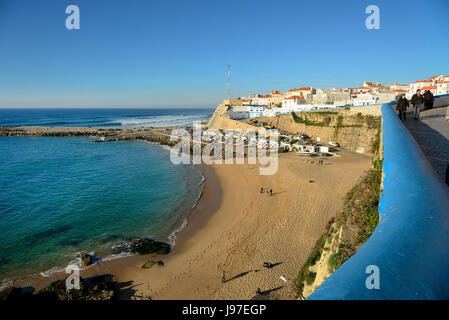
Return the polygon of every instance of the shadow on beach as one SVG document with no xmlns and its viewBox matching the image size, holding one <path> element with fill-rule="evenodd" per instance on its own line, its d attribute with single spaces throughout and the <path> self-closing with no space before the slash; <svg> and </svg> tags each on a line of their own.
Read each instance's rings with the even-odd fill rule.
<svg viewBox="0 0 449 320">
<path fill-rule="evenodd" d="M 275 292 L 283 288 L 285 286 L 281 286 L 279 287 L 278 287 L 264 291 L 262 291 L 258 294 L 252 297 L 251 300 L 270 300 L 270 298 L 274 298 L 269 295 L 273 292 Z"/>
<path fill-rule="evenodd" d="M 67 291 L 66 283 L 66 279 L 57 280 L 51 283 L 43 289 L 37 292 L 34 287 L 30 286 L 24 287 L 10 287 L 0 292 L 0 300 L 5 301 L 22 301 L 26 300 L 39 301 L 46 301 L 69 300 L 75 301 L 84 300 L 128 300 L 135 296 L 137 291 L 134 288 L 142 284 L 134 284 L 134 281 L 120 282 L 114 281 L 112 274 L 105 274 L 101 275 L 80 279 L 80 289 L 74 289 Z M 143 299 L 150 299 L 147 297 L 136 297 Z"/>
</svg>

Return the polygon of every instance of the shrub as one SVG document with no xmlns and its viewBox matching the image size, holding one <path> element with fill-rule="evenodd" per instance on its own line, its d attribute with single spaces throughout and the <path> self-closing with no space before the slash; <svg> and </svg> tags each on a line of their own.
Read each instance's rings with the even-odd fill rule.
<svg viewBox="0 0 449 320">
<path fill-rule="evenodd" d="M 311 285 L 315 280 L 316 276 L 316 273 L 311 271 L 309 271 L 305 276 L 305 281 L 307 285 Z"/>
</svg>

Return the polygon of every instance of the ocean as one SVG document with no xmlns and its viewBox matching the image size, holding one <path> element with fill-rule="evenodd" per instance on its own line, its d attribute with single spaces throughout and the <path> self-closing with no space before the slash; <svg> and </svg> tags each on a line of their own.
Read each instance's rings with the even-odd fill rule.
<svg viewBox="0 0 449 320">
<path fill-rule="evenodd" d="M 111 259 L 129 254 L 128 239 L 138 237 L 147 237 L 175 244 L 175 231 L 182 229 L 201 195 L 203 178 L 199 170 L 190 165 L 173 165 L 169 159 L 169 150 L 159 145 L 141 141 L 125 141 L 106 143 L 92 143 L 89 137 L 0 137 L 0 281 L 4 286 L 11 280 L 41 273 L 45 276 L 76 262 L 80 252 L 87 252 L 95 255 L 96 259 Z M 188 125 L 187 119 L 203 117 L 206 113 L 202 110 L 185 110 L 177 117 L 173 109 L 166 111 L 150 109 L 142 110 L 99 110 L 51 109 L 26 111 L 2 109 L 0 113 L 0 125 L 37 125 L 119 125 L 142 124 Z"/>
<path fill-rule="evenodd" d="M 57 109 L 53 108 L 41 109 L 0 109 L 0 126 L 107 126 L 155 126 L 159 127 L 170 126 L 192 126 L 193 121 L 207 122 L 215 109 L 198 108 L 194 109 L 180 108 L 168 108 L 164 109 L 158 108 L 150 109 L 116 108 L 69 109 L 71 108 Z"/>
</svg>

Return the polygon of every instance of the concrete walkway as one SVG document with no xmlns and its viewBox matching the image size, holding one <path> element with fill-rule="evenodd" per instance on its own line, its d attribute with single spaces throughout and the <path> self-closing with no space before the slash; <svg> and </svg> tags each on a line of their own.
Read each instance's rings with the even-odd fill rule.
<svg viewBox="0 0 449 320">
<path fill-rule="evenodd" d="M 442 107 L 421 112 L 420 119 L 417 121 L 413 120 L 413 114 L 407 114 L 407 118 L 405 125 L 414 138 L 418 143 L 437 174 L 444 182 L 446 173 L 446 169 L 449 163 L 449 125 L 445 118 L 446 111 L 447 107 Z"/>
</svg>

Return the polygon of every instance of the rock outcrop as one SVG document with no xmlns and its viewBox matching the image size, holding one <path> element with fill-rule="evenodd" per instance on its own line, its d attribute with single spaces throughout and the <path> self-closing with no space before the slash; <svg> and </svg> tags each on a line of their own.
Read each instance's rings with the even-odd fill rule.
<svg viewBox="0 0 449 320">
<path fill-rule="evenodd" d="M 169 253 L 171 249 L 169 244 L 163 242 L 150 239 L 146 238 L 138 238 L 136 239 L 132 239 L 130 243 L 131 247 L 133 251 L 139 254 L 165 254 Z"/>
<path fill-rule="evenodd" d="M 92 256 L 88 254 L 84 253 L 82 253 L 81 256 L 81 261 L 82 267 L 86 267 L 92 264 Z"/>
</svg>

